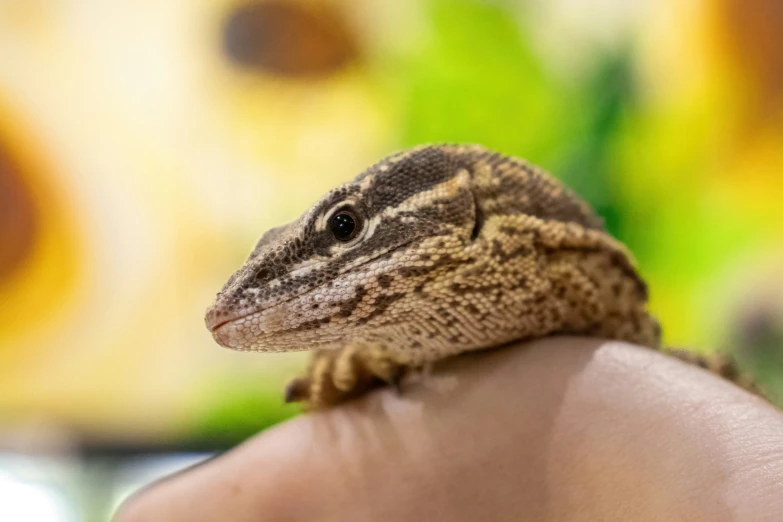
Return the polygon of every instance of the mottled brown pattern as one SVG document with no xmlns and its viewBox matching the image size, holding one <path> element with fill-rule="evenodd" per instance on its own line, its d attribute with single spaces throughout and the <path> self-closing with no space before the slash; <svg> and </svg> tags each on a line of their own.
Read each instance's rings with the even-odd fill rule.
<svg viewBox="0 0 783 522">
<path fill-rule="evenodd" d="M 420 147 L 387 157 L 346 184 L 328 193 L 298 220 L 264 235 L 243 267 L 231 277 L 206 314 L 206 322 L 218 343 L 237 350 L 282 351 L 316 349 L 306 377 L 293 382 L 287 396 L 319 407 L 352 397 L 380 381 L 395 382 L 404 370 L 464 352 L 501 346 L 509 342 L 559 333 L 579 334 L 619 339 L 654 348 L 660 345 L 660 326 L 647 310 L 647 289 L 625 247 L 604 232 L 601 221 L 581 199 L 542 170 L 519 159 L 506 157 L 478 146 L 443 145 Z M 348 242 L 340 241 L 330 229 L 330 215 L 347 211 L 356 217 L 358 233 Z"/>
</svg>

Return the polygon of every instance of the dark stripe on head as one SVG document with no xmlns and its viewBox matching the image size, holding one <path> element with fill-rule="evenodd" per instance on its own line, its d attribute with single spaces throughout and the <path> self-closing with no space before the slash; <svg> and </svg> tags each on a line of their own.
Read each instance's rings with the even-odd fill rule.
<svg viewBox="0 0 783 522">
<path fill-rule="evenodd" d="M 370 215 L 375 215 L 390 207 L 395 207 L 409 198 L 418 193 L 426 191 L 450 179 L 454 175 L 456 166 L 453 156 L 438 148 L 428 147 L 409 152 L 405 152 L 388 158 L 371 167 L 357 177 L 355 182 L 360 182 L 368 176 L 374 176 L 373 182 L 365 196 L 369 207 Z"/>
</svg>

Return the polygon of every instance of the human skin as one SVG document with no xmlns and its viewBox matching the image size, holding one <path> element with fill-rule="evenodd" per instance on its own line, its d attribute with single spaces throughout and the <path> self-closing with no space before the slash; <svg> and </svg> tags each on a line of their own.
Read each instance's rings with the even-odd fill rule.
<svg viewBox="0 0 783 522">
<path fill-rule="evenodd" d="M 327 521 L 706 520 L 780 520 L 783 513 L 783 414 L 756 397 L 700 369 L 648 349 L 617 342 L 571 337 L 553 337 L 494 351 L 463 356 L 442 364 L 430 375 L 405 385 L 401 395 L 385 388 L 341 407 L 301 416 L 262 433 L 217 458 L 144 489 L 120 507 L 116 522 L 165 521 Z"/>
</svg>

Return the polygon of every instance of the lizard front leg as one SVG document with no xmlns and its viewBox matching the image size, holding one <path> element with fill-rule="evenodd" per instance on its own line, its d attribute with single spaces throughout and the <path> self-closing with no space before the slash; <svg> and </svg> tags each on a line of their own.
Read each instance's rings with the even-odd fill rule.
<svg viewBox="0 0 783 522">
<path fill-rule="evenodd" d="M 385 384 L 397 385 L 405 372 L 406 366 L 394 357 L 388 349 L 381 345 L 368 343 L 354 343 L 341 348 L 316 350 L 312 354 L 305 376 L 294 379 L 286 388 L 285 397 L 286 402 L 305 402 L 309 408 L 321 408 L 331 406 L 358 397 L 370 389 Z"/>
</svg>

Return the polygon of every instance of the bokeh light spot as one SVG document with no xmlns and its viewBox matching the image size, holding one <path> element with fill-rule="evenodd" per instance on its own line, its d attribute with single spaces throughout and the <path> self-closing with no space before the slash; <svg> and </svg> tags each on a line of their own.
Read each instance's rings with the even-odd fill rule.
<svg viewBox="0 0 783 522">
<path fill-rule="evenodd" d="M 32 249 L 34 243 L 36 228 L 36 215 L 32 198 L 22 179 L 22 171 L 18 162 L 12 156 L 6 146 L 0 141 L 0 281 L 10 276 L 22 263 L 26 256 Z"/>
<path fill-rule="evenodd" d="M 235 63 L 247 69 L 262 73 L 292 77 L 313 77 L 326 76 L 341 69 L 356 57 L 356 47 L 353 35 L 340 12 L 326 6 L 319 7 L 299 5 L 290 2 L 272 1 L 250 3 L 235 8 L 228 16 L 223 29 L 223 46 L 225 54 Z"/>
<path fill-rule="evenodd" d="M 766 111 L 783 106 L 783 23 L 783 3 L 779 0 L 723 0 L 718 4 L 722 33 L 728 44 L 727 50 L 740 69 L 747 77 L 759 97 L 758 103 L 761 111 Z"/>
</svg>

